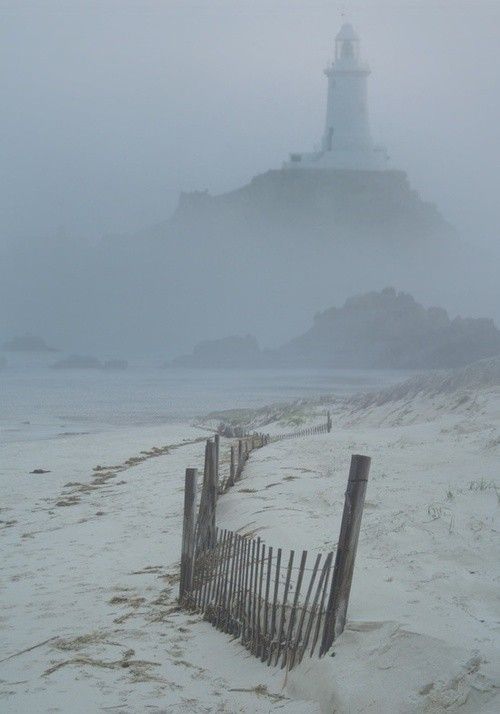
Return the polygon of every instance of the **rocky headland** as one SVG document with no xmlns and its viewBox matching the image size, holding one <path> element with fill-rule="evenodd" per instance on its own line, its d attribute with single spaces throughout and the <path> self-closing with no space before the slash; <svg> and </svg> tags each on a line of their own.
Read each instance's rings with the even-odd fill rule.
<svg viewBox="0 0 500 714">
<path fill-rule="evenodd" d="M 455 237 L 455 231 L 433 204 L 423 201 L 417 192 L 411 188 L 405 173 L 401 171 L 360 171 L 312 169 L 308 170 L 271 170 L 255 177 L 247 185 L 227 193 L 215 196 L 203 191 L 182 194 L 177 208 L 169 224 L 169 230 L 183 234 L 187 231 L 193 236 L 201 228 L 205 233 L 235 231 L 235 236 L 259 233 L 265 236 L 269 231 L 275 237 L 282 236 L 304 238 L 304 230 L 309 238 L 328 238 L 340 243 L 354 238 L 371 242 L 381 240 L 386 244 L 395 242 L 405 246 L 439 239 L 443 240 Z"/>
</svg>

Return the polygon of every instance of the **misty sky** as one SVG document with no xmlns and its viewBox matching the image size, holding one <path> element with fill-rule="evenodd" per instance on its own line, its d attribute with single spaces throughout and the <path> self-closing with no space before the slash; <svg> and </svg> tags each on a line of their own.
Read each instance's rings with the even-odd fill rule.
<svg viewBox="0 0 500 714">
<path fill-rule="evenodd" d="M 279 167 L 290 151 L 311 149 L 323 129 L 326 81 L 321 72 L 332 55 L 333 39 L 343 19 L 352 21 L 361 36 L 364 55 L 371 65 L 370 102 L 372 128 L 375 139 L 387 145 L 394 167 L 407 170 L 412 184 L 427 199 L 432 200 L 469 240 L 497 241 L 500 131 L 499 50 L 500 3 L 477 0 L 336 2 L 313 0 L 217 0 L 193 1 L 70 0 L 1 1 L 1 9 L 2 167 L 0 238 L 39 237 L 61 231 L 94 239 L 106 233 L 130 232 L 169 217 L 180 189 L 205 189 L 217 192 L 240 186 L 256 174 Z"/>
</svg>

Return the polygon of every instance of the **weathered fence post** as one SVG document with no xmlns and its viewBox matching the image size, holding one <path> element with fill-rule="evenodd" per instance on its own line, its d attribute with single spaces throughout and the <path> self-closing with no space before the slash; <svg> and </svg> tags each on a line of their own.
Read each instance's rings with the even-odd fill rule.
<svg viewBox="0 0 500 714">
<path fill-rule="evenodd" d="M 216 477 L 217 489 L 217 493 L 218 491 L 219 477 L 219 462 L 220 440 L 220 435 L 217 433 L 214 438 L 215 450 Z"/>
<path fill-rule="evenodd" d="M 235 447 L 231 445 L 230 456 L 230 467 L 229 486 L 234 486 L 235 480 Z"/>
<path fill-rule="evenodd" d="M 204 465 L 202 489 L 199 506 L 197 522 L 196 545 L 199 550 L 201 550 L 205 548 L 207 538 L 208 508 L 208 474 L 209 470 L 208 463 L 208 458 L 209 440 L 207 440 L 205 444 Z"/>
<path fill-rule="evenodd" d="M 362 455 L 352 455 L 341 526 L 331 587 L 325 618 L 322 641 L 320 651 L 320 657 L 327 652 L 336 638 L 343 632 L 345 624 L 359 534 L 371 459 Z"/>
<path fill-rule="evenodd" d="M 184 510 L 183 519 L 181 562 L 179 596 L 179 601 L 182 602 L 186 594 L 190 591 L 192 586 L 195 542 L 195 524 L 196 502 L 197 480 L 198 473 L 197 469 L 187 468 L 185 474 Z"/>
<path fill-rule="evenodd" d="M 332 422 L 331 418 L 330 411 L 327 411 L 327 432 L 330 433 L 331 431 L 332 426 Z"/>
<path fill-rule="evenodd" d="M 209 515 L 208 538 L 209 547 L 213 548 L 216 543 L 216 507 L 218 488 L 217 455 L 217 447 L 216 443 L 209 442 L 208 458 L 209 474 Z"/>
<path fill-rule="evenodd" d="M 240 439 L 238 442 L 238 471 L 240 468 L 243 456 L 243 441 Z"/>
<path fill-rule="evenodd" d="M 216 461 L 215 446 L 214 442 L 207 440 L 205 450 L 205 465 L 203 485 L 198 517 L 197 547 L 201 550 L 214 547 L 215 541 L 215 519 L 217 495 Z"/>
</svg>

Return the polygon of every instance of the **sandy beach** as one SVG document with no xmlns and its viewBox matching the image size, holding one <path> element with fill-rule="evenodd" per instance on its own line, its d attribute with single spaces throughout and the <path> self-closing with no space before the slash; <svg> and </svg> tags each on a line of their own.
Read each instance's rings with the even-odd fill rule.
<svg viewBox="0 0 500 714">
<path fill-rule="evenodd" d="M 500 160 L 500 0 L 485 0 L 0 0 L 2 51 L 2 209 L 0 225 L 0 714 L 500 714 Z"/>
<path fill-rule="evenodd" d="M 253 454 L 238 485 L 218 501 L 218 525 L 243 532 L 256 531 L 268 544 L 320 552 L 334 548 L 338 535 L 350 455 L 361 452 L 373 458 L 346 630 L 323 660 L 308 659 L 286 676 L 282 670 L 265 667 L 238 644 L 194 615 L 180 611 L 176 604 L 184 468 L 201 465 L 206 431 L 184 423 L 134 428 L 2 446 L 0 530 L 2 545 L 0 709 L 7 712 L 90 711 L 359 713 L 452 712 L 491 714 L 499 709 L 498 513 L 499 509 L 500 387 L 481 379 L 394 393 L 378 400 L 349 399 L 332 401 L 333 432 L 274 444 Z M 305 423 L 317 423 L 324 405 L 310 407 Z M 272 431 L 289 431 L 284 421 L 266 426 Z M 230 442 L 223 440 L 223 458 Z M 30 474 L 36 468 L 49 473 Z"/>
</svg>

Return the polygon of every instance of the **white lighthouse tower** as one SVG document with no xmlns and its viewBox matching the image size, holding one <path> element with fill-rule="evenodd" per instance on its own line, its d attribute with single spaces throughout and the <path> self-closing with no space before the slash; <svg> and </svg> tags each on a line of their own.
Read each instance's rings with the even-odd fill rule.
<svg viewBox="0 0 500 714">
<path fill-rule="evenodd" d="M 328 80 L 328 90 L 325 128 L 321 143 L 316 152 L 290 155 L 290 161 L 285 163 L 284 168 L 305 169 L 309 168 L 367 171 L 381 171 L 387 168 L 388 158 L 385 148 L 373 145 L 370 133 L 367 97 L 367 79 L 370 73 L 368 65 L 361 60 L 359 38 L 350 24 L 344 24 L 335 39 L 335 60 L 324 70 Z"/>
</svg>

